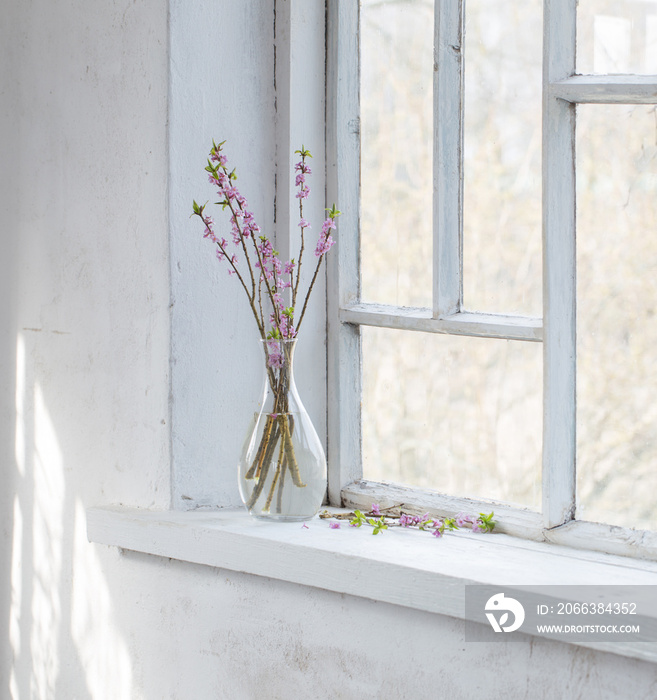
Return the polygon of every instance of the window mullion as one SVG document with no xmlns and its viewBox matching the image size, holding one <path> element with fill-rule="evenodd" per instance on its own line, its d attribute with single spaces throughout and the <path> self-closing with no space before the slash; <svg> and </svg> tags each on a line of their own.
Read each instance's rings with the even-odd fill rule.
<svg viewBox="0 0 657 700">
<path fill-rule="evenodd" d="M 434 70 L 434 137 L 433 154 L 434 192 L 433 215 L 434 244 L 433 261 L 433 316 L 438 318 L 460 312 L 462 296 L 462 195 L 463 91 L 463 0 L 435 0 Z"/>
<path fill-rule="evenodd" d="M 330 504 L 340 505 L 342 487 L 362 477 L 361 442 L 361 373 L 360 326 L 340 322 L 339 308 L 360 298 L 359 276 L 360 176 L 359 81 L 359 34 L 353 27 L 359 28 L 359 0 L 336 0 L 327 4 L 328 35 L 327 40 L 327 115 L 326 124 L 327 202 L 335 202 L 342 212 L 339 221 L 338 243 L 335 252 L 327 257 L 327 318 L 328 340 L 327 367 L 328 457 L 329 468 L 328 494 Z"/>
<path fill-rule="evenodd" d="M 550 83 L 570 77 L 575 69 L 576 0 L 544 0 L 543 170 L 543 257 L 544 313 L 544 419 L 543 442 L 543 509 L 545 528 L 554 528 L 574 518 L 576 481 L 575 466 L 576 453 L 575 404 L 576 398 L 575 293 L 575 105 L 555 97 L 550 90 Z"/>
</svg>

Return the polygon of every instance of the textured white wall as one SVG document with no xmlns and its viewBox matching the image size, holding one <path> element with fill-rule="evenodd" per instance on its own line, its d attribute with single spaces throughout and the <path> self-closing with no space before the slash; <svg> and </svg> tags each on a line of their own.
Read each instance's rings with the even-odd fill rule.
<svg viewBox="0 0 657 700">
<path fill-rule="evenodd" d="M 185 700 L 310 697 L 371 698 L 382 692 L 391 697 L 587 698 L 655 697 L 657 676 L 652 665 L 548 642 L 465 646 L 461 622 L 280 582 L 90 545 L 86 539 L 85 506 L 119 502 L 165 508 L 169 506 L 169 305 L 170 301 L 167 204 L 168 3 L 164 0 L 118 0 L 102 3 L 13 0 L 5 4 L 0 32 L 0 202 L 2 253 L 0 257 L 0 619 L 0 699 Z M 173 450 L 182 461 L 179 497 L 189 485 L 196 499 L 207 485 L 190 471 L 195 459 L 207 464 L 234 445 L 230 425 L 240 426 L 243 416 L 229 416 L 246 377 L 239 374 L 243 341 L 251 342 L 245 309 L 216 302 L 233 293 L 188 218 L 189 205 L 203 182 L 202 163 L 211 137 L 226 138 L 251 202 L 264 223 L 273 219 L 274 109 L 272 85 L 273 2 L 187 2 L 171 1 L 172 41 L 189 41 L 189 66 L 172 62 L 172 101 L 180 89 L 189 110 L 171 112 L 172 154 L 171 203 L 172 275 L 199 280 L 198 285 L 173 281 L 175 404 L 217 404 L 177 427 Z M 208 362 L 208 388 L 192 372 L 198 353 Z M 228 414 L 218 447 L 209 441 L 223 416 Z M 210 26 L 220 38 L 210 60 Z M 213 296 L 204 306 L 191 296 L 200 292 Z M 217 486 L 211 498 L 234 497 Z M 198 71 L 195 83 L 179 81 Z"/>
<path fill-rule="evenodd" d="M 121 674 L 130 662 L 110 597 L 121 568 L 104 571 L 103 555 L 86 543 L 84 508 L 101 500 L 164 507 L 169 504 L 169 297 L 167 191 L 167 3 L 162 0 L 119 0 L 103 3 L 10 0 L 4 4 L 0 26 L 0 207 L 1 225 L 0 284 L 2 288 L 0 344 L 0 698 L 132 697 Z M 91 688 L 111 688 L 105 696 Z"/>
</svg>

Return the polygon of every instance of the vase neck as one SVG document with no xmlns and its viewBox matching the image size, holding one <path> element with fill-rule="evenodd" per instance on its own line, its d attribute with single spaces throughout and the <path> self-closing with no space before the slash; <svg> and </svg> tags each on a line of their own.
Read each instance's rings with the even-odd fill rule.
<svg viewBox="0 0 657 700">
<path fill-rule="evenodd" d="M 263 347 L 267 369 L 277 370 L 284 369 L 291 371 L 293 366 L 294 354 L 296 346 L 296 339 L 288 339 L 284 340 L 274 339 L 269 339 L 265 340 L 261 340 Z"/>
</svg>

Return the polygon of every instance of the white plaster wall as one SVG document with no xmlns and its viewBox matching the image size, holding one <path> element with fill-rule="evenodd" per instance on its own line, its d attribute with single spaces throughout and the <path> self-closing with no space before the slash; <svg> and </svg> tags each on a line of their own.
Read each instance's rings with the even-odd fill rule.
<svg viewBox="0 0 657 700">
<path fill-rule="evenodd" d="M 170 504 L 169 360 L 193 372 L 194 353 L 169 344 L 170 301 L 167 202 L 168 3 L 164 0 L 110 0 L 106 2 L 11 0 L 4 4 L 0 35 L 0 237 L 0 699 L 199 700 L 308 697 L 333 698 L 413 697 L 418 698 L 645 698 L 657 696 L 657 678 L 653 665 L 549 642 L 465 646 L 462 622 L 276 581 L 129 553 L 86 542 L 86 506 L 118 502 L 165 509 Z M 176 83 L 179 65 L 172 63 L 171 90 L 184 90 L 189 112 L 172 112 L 172 136 L 187 130 L 189 148 L 170 155 L 177 168 L 171 178 L 171 273 L 200 280 L 198 287 L 172 282 L 176 336 L 186 333 L 182 310 L 194 315 L 188 340 L 204 358 L 221 358 L 210 387 L 174 385 L 174 402 L 214 401 L 220 375 L 227 387 L 208 417 L 194 414 L 198 430 L 175 435 L 173 450 L 192 466 L 196 458 L 211 462 L 218 446 L 202 446 L 198 434 L 211 441 L 213 426 L 237 405 L 230 392 L 241 389 L 245 377 L 235 375 L 249 327 L 243 308 L 192 299 L 199 290 L 232 300 L 225 281 L 188 221 L 189 194 L 197 188 L 196 173 L 212 136 L 227 137 L 253 206 L 264 221 L 273 219 L 274 125 L 271 59 L 273 1 L 211 2 L 171 1 L 172 40 L 199 35 L 199 46 L 190 40 L 190 67 L 209 66 L 215 82 Z M 210 26 L 225 41 L 206 62 Z M 191 470 L 187 485 L 203 496 Z M 209 324 L 216 341 L 197 332 Z M 219 432 L 233 450 L 229 429 Z M 211 497 L 233 497 L 217 488 Z"/>
<path fill-rule="evenodd" d="M 111 680 L 119 679 L 129 659 L 109 593 L 123 574 L 119 567 L 104 572 L 99 553 L 86 543 L 84 507 L 94 503 L 112 501 L 159 507 L 169 504 L 169 298 L 167 188 L 167 3 L 162 0 L 116 0 L 95 4 L 79 0 L 9 0 L 3 3 L 0 25 L 0 287 L 0 650 L 0 698 L 121 697 Z M 103 681 L 108 691 L 97 695 L 90 689 Z"/>
</svg>

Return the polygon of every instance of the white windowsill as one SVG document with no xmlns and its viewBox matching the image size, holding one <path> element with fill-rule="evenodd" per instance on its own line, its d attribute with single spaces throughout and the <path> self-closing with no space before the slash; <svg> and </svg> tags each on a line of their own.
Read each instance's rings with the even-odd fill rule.
<svg viewBox="0 0 657 700">
<path fill-rule="evenodd" d="M 438 541 L 428 533 L 393 528 L 375 537 L 369 529 L 355 530 L 343 522 L 341 529 L 330 529 L 327 521 L 316 518 L 308 522 L 307 530 L 301 523 L 271 523 L 254 520 L 244 510 L 195 511 L 155 511 L 114 506 L 87 509 L 88 538 L 92 542 L 155 555 L 282 580 L 463 619 L 464 613 L 464 585 L 473 583 L 498 585 L 508 589 L 515 586 L 550 585 L 657 585 L 657 563 L 572 549 L 556 545 L 526 541 L 502 534 L 480 535 L 469 532 L 450 533 Z M 645 660 L 657 661 L 657 643 L 637 642 L 585 642 L 578 645 Z"/>
</svg>

